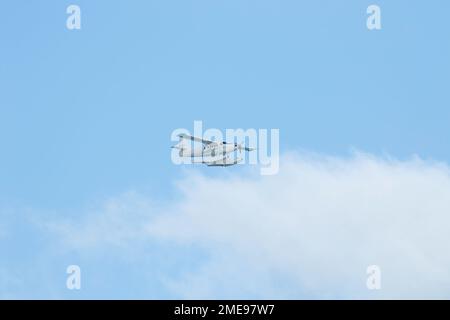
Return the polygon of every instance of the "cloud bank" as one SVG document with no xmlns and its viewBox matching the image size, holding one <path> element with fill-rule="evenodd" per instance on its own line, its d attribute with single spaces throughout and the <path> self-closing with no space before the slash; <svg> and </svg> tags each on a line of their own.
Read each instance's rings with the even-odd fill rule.
<svg viewBox="0 0 450 320">
<path fill-rule="evenodd" d="M 289 298 L 302 299 L 345 298 L 450 298 L 450 169 L 446 164 L 426 162 L 418 158 L 402 161 L 357 153 L 348 158 L 294 153 L 281 157 L 279 174 L 274 176 L 260 176 L 256 173 L 234 174 L 219 178 L 206 176 L 194 170 L 176 183 L 181 196 L 174 202 L 158 207 L 146 196 L 130 192 L 109 202 L 74 225 L 71 221 L 47 223 L 46 227 L 59 235 L 69 247 L 82 250 L 104 246 L 135 247 L 138 242 L 170 245 L 181 250 L 197 249 L 204 253 L 204 258 L 193 264 L 179 264 L 176 275 L 167 271 L 163 278 L 164 285 L 178 298 Z M 378 265 L 381 270 L 381 290 L 368 290 L 366 268 L 371 265 Z"/>
</svg>

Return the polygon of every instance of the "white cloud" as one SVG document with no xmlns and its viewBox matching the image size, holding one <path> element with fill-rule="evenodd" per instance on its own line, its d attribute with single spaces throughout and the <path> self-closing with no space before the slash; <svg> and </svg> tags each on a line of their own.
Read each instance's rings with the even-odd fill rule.
<svg viewBox="0 0 450 320">
<path fill-rule="evenodd" d="M 78 219 L 52 220 L 48 221 L 35 220 L 35 224 L 59 235 L 63 238 L 65 246 L 71 249 L 91 249 L 101 247 L 105 245 L 119 247 L 124 249 L 128 248 L 146 236 L 144 226 L 155 210 L 156 206 L 147 199 L 134 192 L 130 191 L 116 198 L 111 198 L 105 201 L 100 208 L 87 210 L 84 214 L 80 214 Z"/>
<path fill-rule="evenodd" d="M 181 298 L 450 298 L 450 276 L 450 170 L 446 164 L 425 162 L 416 158 L 406 161 L 379 158 L 357 153 L 348 159 L 304 154 L 292 154 L 282 157 L 279 175 L 262 177 L 256 174 L 234 175 L 219 179 L 194 173 L 177 182 L 183 196 L 178 201 L 159 210 L 143 197 L 128 197 L 112 201 L 113 209 L 103 210 L 80 225 L 77 232 L 67 229 L 63 232 L 72 244 L 85 246 L 106 242 L 112 244 L 145 240 L 176 244 L 182 247 L 196 246 L 208 252 L 208 259 L 195 268 L 188 268 L 178 276 L 166 275 L 166 285 Z M 366 267 L 374 264 L 380 266 L 382 273 L 382 290 L 374 292 L 366 288 Z M 131 218 L 137 211 L 139 219 Z"/>
</svg>

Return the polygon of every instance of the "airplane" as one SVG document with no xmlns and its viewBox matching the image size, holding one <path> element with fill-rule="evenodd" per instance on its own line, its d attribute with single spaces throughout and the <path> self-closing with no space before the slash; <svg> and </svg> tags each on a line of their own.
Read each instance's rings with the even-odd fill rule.
<svg viewBox="0 0 450 320">
<path fill-rule="evenodd" d="M 171 147 L 179 150 L 179 157 L 191 157 L 193 163 L 200 163 L 205 164 L 208 166 L 218 166 L 225 167 L 235 165 L 242 162 L 243 158 L 231 159 L 229 154 L 237 150 L 241 153 L 243 149 L 248 152 L 256 150 L 255 148 L 250 148 L 237 143 L 229 143 L 224 141 L 220 142 L 208 140 L 184 134 L 177 135 L 180 140 L 178 144 Z M 184 143 L 185 140 L 189 140 L 202 143 L 202 147 L 193 147 Z M 201 156 L 201 160 L 197 159 Z"/>
</svg>

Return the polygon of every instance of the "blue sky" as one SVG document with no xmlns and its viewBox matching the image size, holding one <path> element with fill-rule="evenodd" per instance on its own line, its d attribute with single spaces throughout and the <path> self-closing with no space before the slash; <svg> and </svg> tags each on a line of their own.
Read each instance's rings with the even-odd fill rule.
<svg viewBox="0 0 450 320">
<path fill-rule="evenodd" d="M 202 120 L 206 128 L 280 128 L 280 151 L 305 150 L 323 154 L 347 157 L 353 148 L 378 156 L 388 155 L 400 159 L 408 159 L 415 154 L 426 160 L 450 163 L 448 143 L 450 114 L 448 88 L 450 73 L 450 47 L 447 13 L 450 9 L 448 1 L 296 1 L 292 0 L 162 1 L 15 1 L 2 4 L 0 15 L 0 207 L 5 237 L 0 238 L 0 278 L 0 294 L 13 297 L 114 298 L 167 298 L 180 297 L 162 284 L 160 279 L 185 273 L 209 255 L 195 245 L 187 249 L 168 243 L 145 243 L 143 253 L 109 247 L 82 252 L 58 246 L 55 236 L 36 227 L 31 221 L 75 219 L 85 220 L 105 202 L 132 190 L 150 197 L 152 202 L 166 204 L 177 198 L 176 181 L 191 168 L 174 166 L 170 160 L 170 133 L 177 128 L 192 129 L 194 120 Z M 65 289 L 65 266 L 73 263 L 82 265 L 83 274 L 95 275 L 96 282 L 76 293 Z M 379 4 L 382 14 L 382 31 L 369 31 L 366 27 L 366 8 L 371 4 Z M 71 4 L 80 5 L 82 14 L 82 30 L 66 30 L 66 7 Z M 199 172 L 213 179 L 221 178 L 207 168 L 195 168 Z M 235 294 L 245 298 L 253 294 L 243 291 Z"/>
</svg>

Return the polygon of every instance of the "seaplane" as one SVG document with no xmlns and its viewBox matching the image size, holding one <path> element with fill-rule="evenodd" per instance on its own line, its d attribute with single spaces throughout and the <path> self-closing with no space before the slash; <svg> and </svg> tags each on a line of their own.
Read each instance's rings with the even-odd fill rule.
<svg viewBox="0 0 450 320">
<path fill-rule="evenodd" d="M 241 143 L 233 143 L 222 141 L 216 141 L 208 140 L 184 134 L 177 135 L 180 139 L 179 143 L 171 147 L 179 150 L 179 157 L 189 157 L 192 159 L 192 163 L 200 163 L 205 164 L 208 166 L 218 166 L 222 167 L 233 166 L 243 161 L 242 157 L 238 157 L 235 159 L 229 156 L 237 150 L 241 156 L 242 151 L 246 151 L 248 152 L 256 150 L 255 148 L 246 147 Z M 195 146 L 192 142 L 201 143 L 201 146 Z"/>
</svg>

